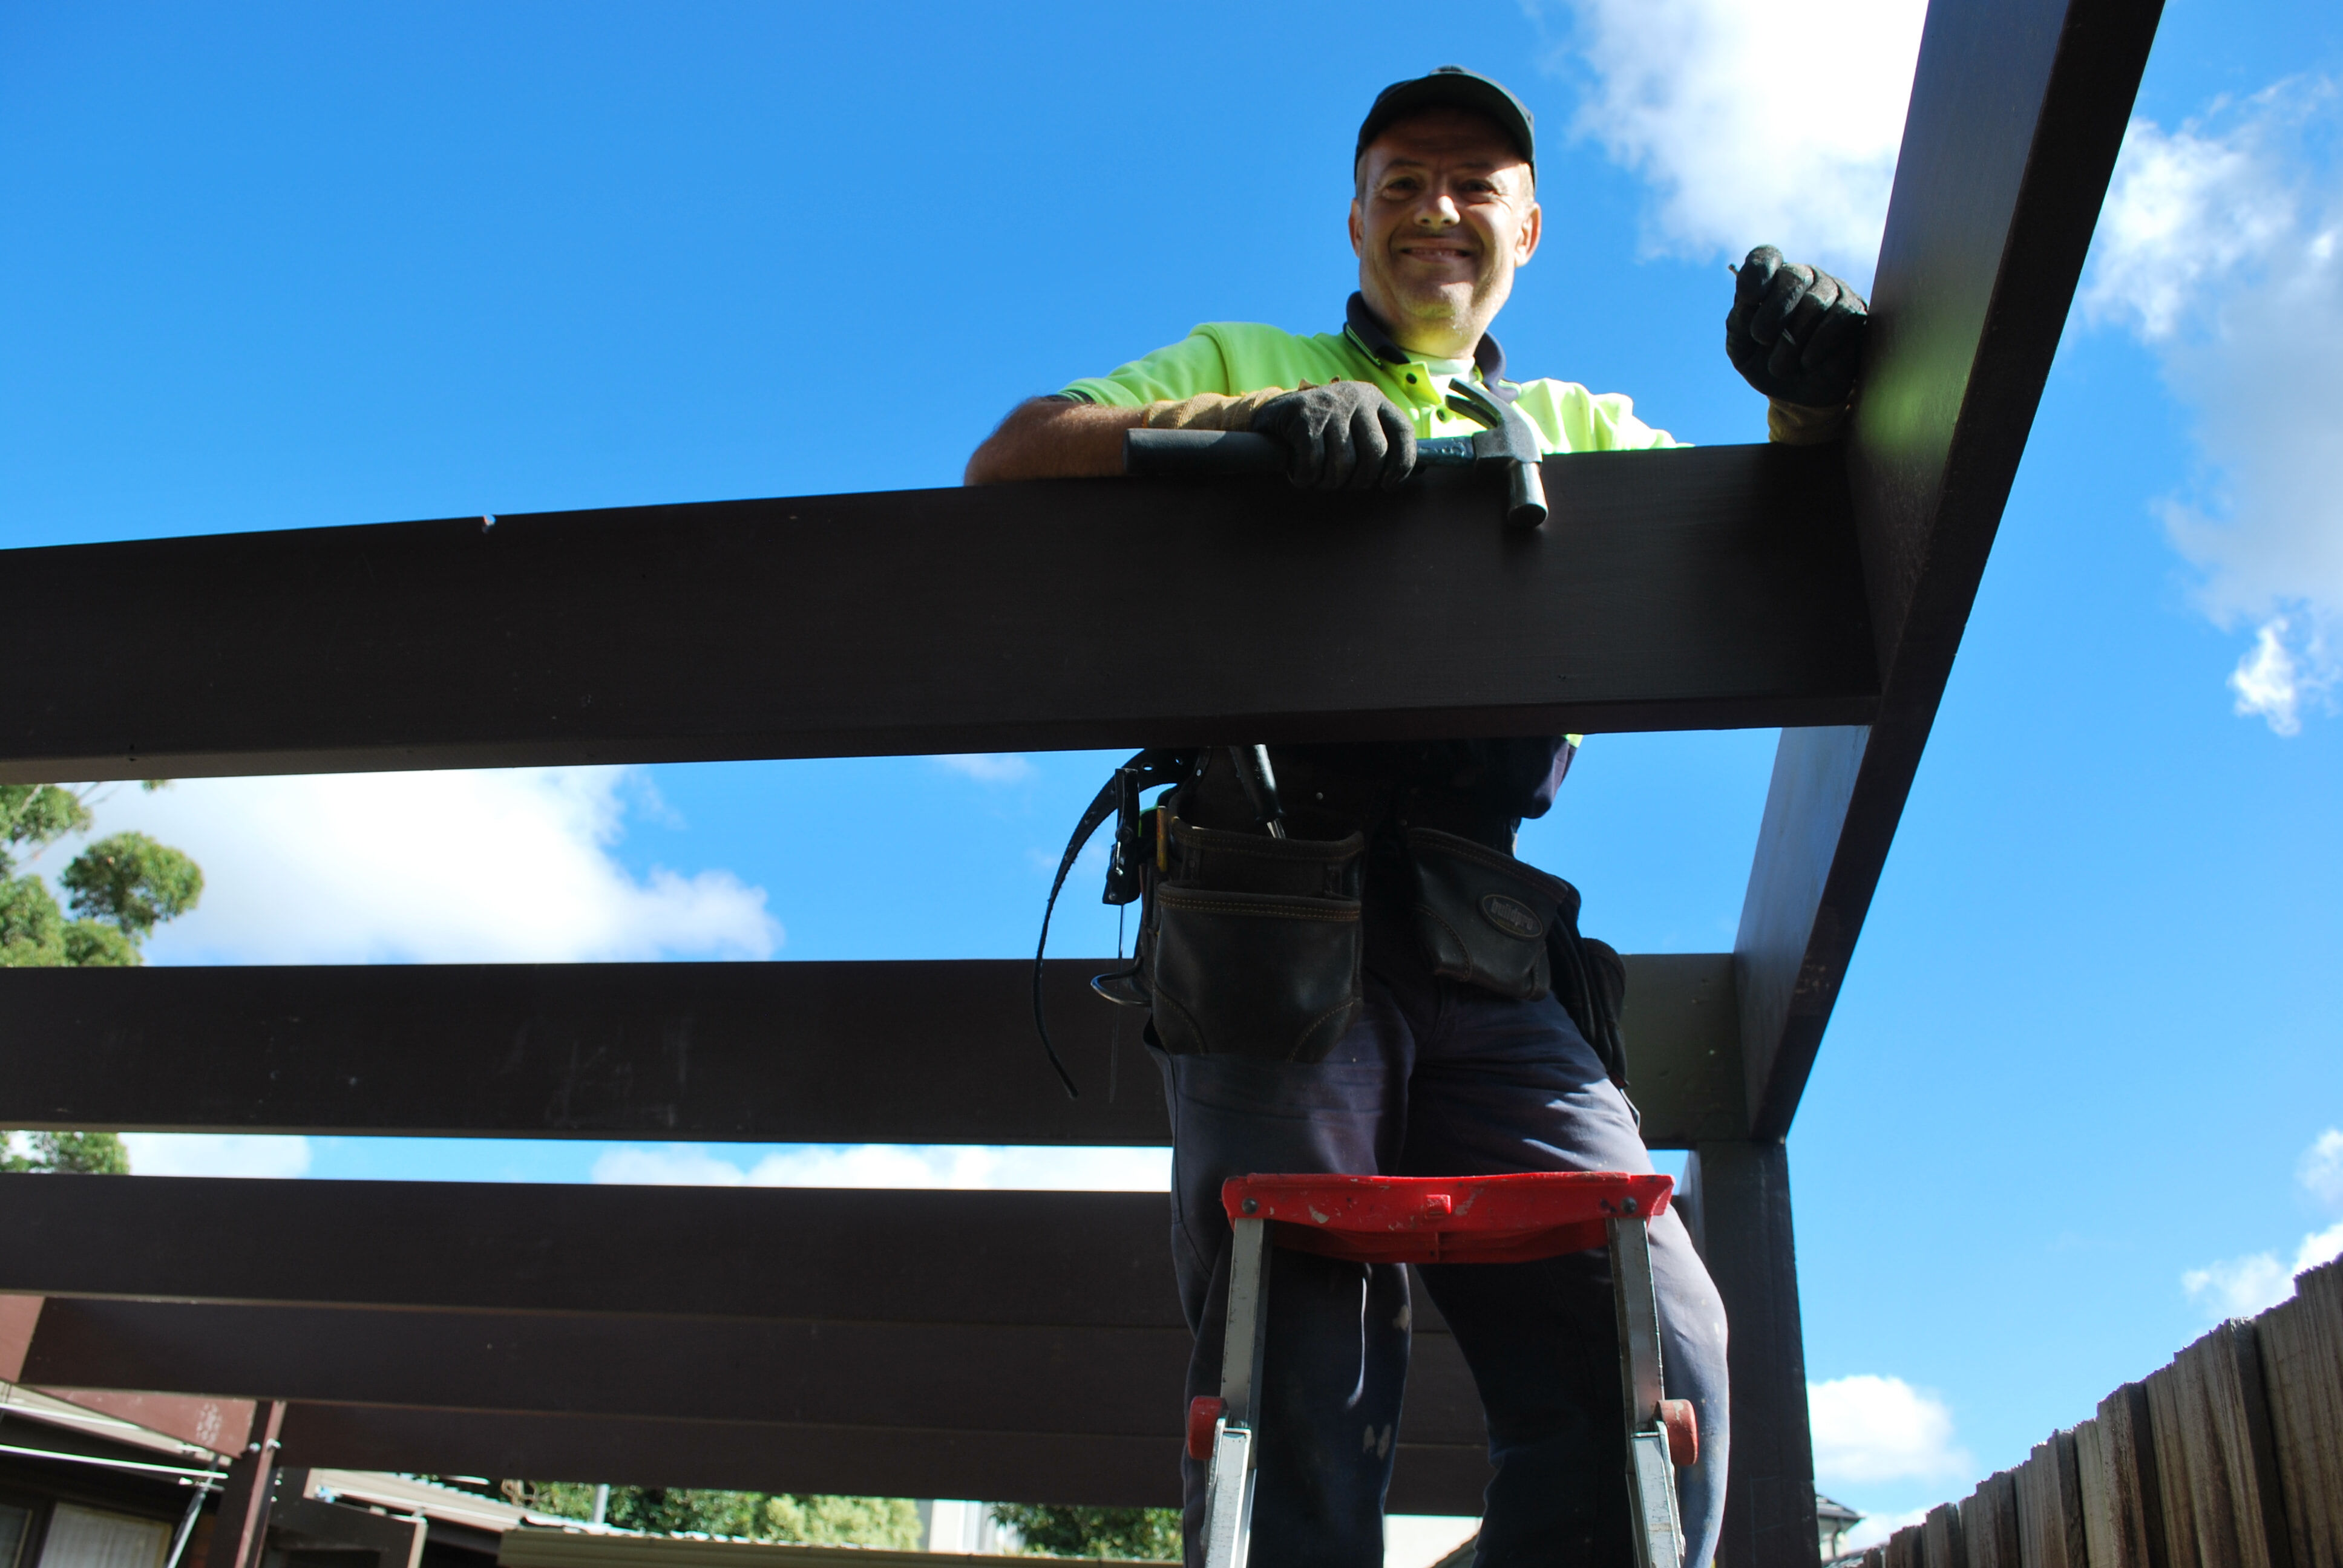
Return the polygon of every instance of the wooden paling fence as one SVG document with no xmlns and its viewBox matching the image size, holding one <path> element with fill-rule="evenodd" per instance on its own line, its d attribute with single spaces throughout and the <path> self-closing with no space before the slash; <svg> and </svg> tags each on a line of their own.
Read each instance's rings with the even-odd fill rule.
<svg viewBox="0 0 2343 1568">
<path fill-rule="evenodd" d="M 2343 1259 L 2300 1275 L 2295 1298 L 2250 1320 L 2231 1320 L 2200 1339 L 2141 1382 L 2125 1384 L 2100 1402 L 2097 1415 L 2035 1447 L 2026 1462 L 1989 1477 L 1964 1502 L 1942 1505 L 1863 1555 L 1864 1568 L 2343 1568 Z"/>
</svg>

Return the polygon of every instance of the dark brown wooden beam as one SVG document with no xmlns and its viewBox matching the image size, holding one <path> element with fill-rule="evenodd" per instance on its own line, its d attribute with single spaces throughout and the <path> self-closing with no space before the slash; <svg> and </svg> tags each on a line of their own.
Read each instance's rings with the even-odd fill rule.
<svg viewBox="0 0 2343 1568">
<path fill-rule="evenodd" d="M 1141 1145 L 1170 1141 L 1159 1074 L 1140 1040 L 1141 1018 L 1091 993 L 1089 977 L 1117 966 L 1105 959 L 1052 960 L 1046 985 L 1054 1037 L 1085 1092 L 1071 1101 L 1048 1066 L 1033 1028 L 1029 964 L 1019 960 L 0 970 L 0 1127 L 78 1126 L 156 1131 L 669 1139 L 764 1141 Z"/>
<path fill-rule="evenodd" d="M 1792 1123 L 1919 764 L 2059 339 L 2159 16 L 2159 0 L 1934 0 L 1927 16 L 1872 302 L 1874 326 L 1847 463 L 1884 689 L 1869 723 L 1788 728 L 1780 741 L 1735 951 L 1752 1143 L 1700 1146 L 1699 1181 L 1711 1262 L 1732 1319 L 1733 1449 L 1723 1568 L 1800 1568 L 1815 1561 L 1811 1458 L 1784 1138 Z"/>
<path fill-rule="evenodd" d="M 1727 1479 L 1728 1516 L 1717 1560 L 1723 1564 L 1802 1564 L 1815 1563 L 1817 1550 L 1815 1481 L 1785 1148 L 1738 1140 L 1701 1145 L 1687 1164 L 1687 1220 L 1725 1304 L 1729 1331 L 1731 1436 Z"/>
<path fill-rule="evenodd" d="M 0 1183 L 0 1292 L 54 1297 L 116 1297 L 263 1304 L 1136 1328 L 1180 1326 L 1168 1242 L 1169 1199 L 1147 1193 L 694 1188 L 60 1176 Z M 690 1268 L 645 1268 L 637 1261 L 648 1247 Z"/>
<path fill-rule="evenodd" d="M 35 1386 L 126 1389 L 330 1403 L 640 1418 L 1146 1437 L 1178 1431 L 1190 1342 L 1184 1327 L 1129 1328 L 366 1310 L 55 1299 L 46 1305 L 23 1374 Z M 1453 1338 L 1435 1320 L 1417 1326 L 1402 1441 L 1473 1446 L 1485 1432 L 1477 1394 Z"/>
<path fill-rule="evenodd" d="M 1837 452 L 1726 447 L 1557 457 L 1545 465 L 1555 518 L 1534 535 L 1506 532 L 1493 491 L 1442 474 L 1389 498 L 1298 497 L 1281 484 L 1080 481 L 501 517 L 56 548 L 0 553 L 14 609 L 0 624 L 0 661 L 33 698 L 0 718 L 0 780 L 677 760 L 1857 722 L 1870 718 L 1877 680 Z M 92 636 L 89 607 L 103 599 L 106 635 Z"/>
<path fill-rule="evenodd" d="M 36 1386 L 228 1394 L 245 1389 L 300 1402 L 669 1419 L 1160 1436 L 1176 1426 L 1189 1349 L 1186 1329 L 705 1318 L 631 1314 L 423 1312 L 51 1298 L 27 1357 L 24 1380 Z"/>
<path fill-rule="evenodd" d="M 1179 1435 L 1144 1438 L 661 1421 L 295 1404 L 286 1419 L 283 1462 L 289 1466 L 592 1480 L 650 1486 L 703 1486 L 779 1492 L 982 1499 L 1121 1506 L 1177 1506 Z M 1467 1446 L 1399 1445 L 1388 1507 L 1398 1513 L 1476 1513 L 1490 1474 L 1482 1444 Z"/>
<path fill-rule="evenodd" d="M 1020 960 L 0 970 L 0 1127 L 203 1131 L 645 1138 L 762 1141 L 1159 1145 L 1170 1141 L 1159 1074 L 1140 1042 L 1140 1018 L 1098 1000 L 1086 982 L 1113 960 L 1054 960 L 1046 983 L 1055 1037 L 1085 1092 L 1070 1101 L 1047 1067 L 1031 1023 L 1030 966 Z M 1625 1036 L 1647 1140 L 1663 1148 L 1738 1132 L 1744 1123 L 1729 956 L 1632 956 Z"/>
<path fill-rule="evenodd" d="M 1731 954 L 1625 954 L 1629 984 L 1621 1023 L 1629 1071 L 1629 1091 L 1643 1117 L 1641 1135 L 1652 1149 L 1688 1149 L 1706 1141 L 1740 1136 L 1746 1127 L 1735 960 Z"/>
<path fill-rule="evenodd" d="M 1749 1103 L 1757 1137 L 1781 1138 L 1791 1123 L 1916 771 L 2046 379 L 2159 17 L 2159 0 L 1936 0 L 1929 11 L 1873 297 L 1874 327 L 1847 463 L 1884 683 L 1880 708 L 1867 728 L 1793 729 L 1781 742 L 1736 946 Z"/>
</svg>

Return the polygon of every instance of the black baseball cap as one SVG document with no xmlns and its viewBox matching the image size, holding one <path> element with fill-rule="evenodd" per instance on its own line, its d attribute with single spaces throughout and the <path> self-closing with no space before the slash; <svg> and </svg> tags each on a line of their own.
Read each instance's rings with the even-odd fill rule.
<svg viewBox="0 0 2343 1568">
<path fill-rule="evenodd" d="M 1502 127 L 1534 171 L 1534 116 L 1510 91 L 1493 79 L 1450 64 L 1424 76 L 1393 84 L 1379 94 L 1361 127 L 1354 153 L 1354 164 L 1374 139 L 1397 121 L 1432 108 L 1455 108 L 1483 115 Z"/>
</svg>

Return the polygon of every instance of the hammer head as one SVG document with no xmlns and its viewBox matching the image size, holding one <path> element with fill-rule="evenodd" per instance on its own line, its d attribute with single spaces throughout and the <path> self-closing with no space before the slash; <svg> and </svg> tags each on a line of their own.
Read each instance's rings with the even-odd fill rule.
<svg viewBox="0 0 2343 1568">
<path fill-rule="evenodd" d="M 1461 375 L 1451 381 L 1446 401 L 1451 409 L 1488 427 L 1473 438 L 1479 465 L 1502 468 L 1508 483 L 1507 525 L 1526 529 L 1542 525 L 1549 513 L 1540 469 L 1541 437 L 1534 424 L 1513 403 L 1499 398 Z"/>
</svg>

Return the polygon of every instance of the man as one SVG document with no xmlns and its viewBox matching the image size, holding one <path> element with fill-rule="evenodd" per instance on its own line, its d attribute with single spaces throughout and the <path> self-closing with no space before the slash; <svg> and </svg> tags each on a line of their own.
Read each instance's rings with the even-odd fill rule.
<svg viewBox="0 0 2343 1568">
<path fill-rule="evenodd" d="M 1544 1170 L 1651 1170 L 1614 1060 L 1586 1037 L 1604 1031 L 1564 1005 L 1559 970 L 1495 976 L 1458 961 L 1421 922 L 1428 859 L 1548 896 L 1573 919 L 1575 896 L 1510 859 L 1519 820 L 1545 812 L 1574 750 L 1576 737 L 1272 749 L 1290 838 L 1264 837 L 1237 768 L 1203 752 L 1175 794 L 1172 869 L 1249 861 L 1224 908 L 1267 900 L 1291 919 L 1193 931 L 1166 899 L 1151 915 L 1152 1024 L 1174 1121 L 1173 1250 L 1184 1309 L 1197 1338 L 1189 1393 L 1217 1392 L 1230 1235 L 1217 1193 L 1227 1176 L 1252 1171 L 1469 1174 Z M 1135 427 L 1253 429 L 1282 443 L 1296 487 L 1386 489 L 1408 478 L 1419 437 L 1472 429 L 1443 405 L 1452 377 L 1469 377 L 1528 414 L 1549 453 L 1673 446 L 1622 397 L 1550 379 L 1513 385 L 1489 327 L 1540 241 L 1532 116 L 1494 81 L 1448 65 L 1382 93 L 1359 130 L 1349 231 L 1361 275 L 1343 333 L 1304 337 L 1251 324 L 1208 324 L 1180 343 L 1017 408 L 970 460 L 968 482 L 1119 474 L 1123 432 Z M 1420 1272 L 1476 1378 L 1493 1462 L 1477 1565 L 1630 1563 L 1616 1351 L 1606 1260 L 1599 1251 L 1531 1264 L 1432 1266 Z M 1262 1568 L 1371 1568 L 1383 1561 L 1381 1516 L 1408 1355 L 1410 1307 L 1405 1271 L 1276 1251 L 1252 1553 Z M 1769 402 L 1774 439 L 1832 439 L 1851 398 L 1865 324 L 1864 303 L 1836 280 L 1760 247 L 1738 271 L 1727 356 Z M 1708 1564 L 1718 1537 L 1729 1442 L 1724 1311 L 1683 1225 L 1672 1212 L 1651 1225 L 1668 1393 L 1694 1402 L 1703 1440 L 1701 1462 L 1679 1473 L 1689 1565 Z M 1337 1004 L 1270 1026 L 1282 991 L 1245 983 L 1279 966 L 1322 970 Z M 1203 1466 L 1185 1465 L 1189 1563 L 1200 1563 Z M 1340 995 L 1343 919 L 1357 928 L 1349 1000 Z M 1183 980 L 1175 950 L 1185 942 L 1207 954 Z M 1241 1008 L 1196 994 L 1232 984 Z M 1314 996 L 1306 974 L 1282 990 Z"/>
</svg>

